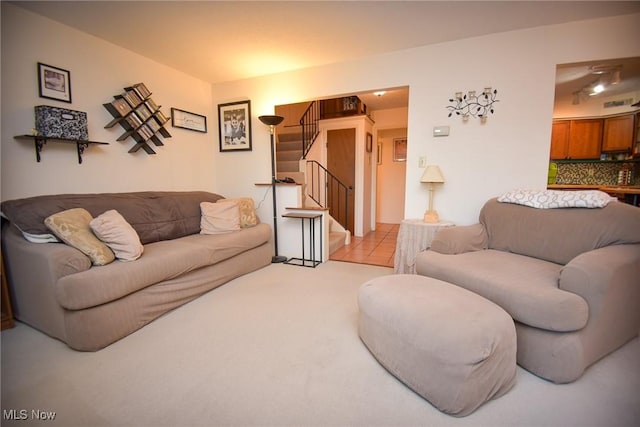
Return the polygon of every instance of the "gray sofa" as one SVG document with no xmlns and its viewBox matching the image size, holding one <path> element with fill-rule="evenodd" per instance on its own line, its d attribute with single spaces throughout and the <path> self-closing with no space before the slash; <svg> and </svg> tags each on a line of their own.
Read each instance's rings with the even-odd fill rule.
<svg viewBox="0 0 640 427">
<path fill-rule="evenodd" d="M 566 383 L 578 379 L 588 366 L 637 336 L 640 329 L 640 208 L 613 201 L 602 208 L 576 208 L 540 209 L 491 199 L 482 207 L 478 224 L 444 229 L 437 234 L 429 250 L 419 253 L 416 260 L 416 270 L 418 274 L 446 281 L 472 291 L 496 303 L 508 312 L 516 322 L 518 364 L 537 375 L 557 383 Z"/>
<path fill-rule="evenodd" d="M 140 192 L 128 193 L 42 196 L 2 202 L 3 215 L 2 242 L 3 254 L 14 314 L 17 319 L 67 343 L 72 348 L 85 351 L 96 351 L 126 336 L 165 313 L 196 298 L 206 292 L 237 277 L 270 264 L 272 252 L 270 225 L 261 223 L 229 233 L 210 235 L 200 234 L 201 211 L 199 202 L 216 202 L 223 196 L 205 192 Z M 23 236 L 36 239 L 50 232 L 44 224 L 44 219 L 55 213 L 77 207 L 85 208 L 94 217 L 110 209 L 116 209 L 136 231 L 145 250 L 138 260 L 125 262 L 118 260 L 103 266 L 95 266 L 87 256 L 77 249 L 64 243 L 34 243 Z"/>
</svg>

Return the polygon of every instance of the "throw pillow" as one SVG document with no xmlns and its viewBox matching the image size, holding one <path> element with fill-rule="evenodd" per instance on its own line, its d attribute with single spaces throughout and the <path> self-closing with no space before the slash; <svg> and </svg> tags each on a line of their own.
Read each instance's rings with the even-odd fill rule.
<svg viewBox="0 0 640 427">
<path fill-rule="evenodd" d="M 512 191 L 505 193 L 498 197 L 498 202 L 518 204 L 539 209 L 568 208 L 602 208 L 611 202 L 617 201 L 616 197 L 611 197 L 607 193 L 597 190 L 566 191 L 560 190 L 529 190 L 517 189 Z"/>
<path fill-rule="evenodd" d="M 253 198 L 245 197 L 247 198 L 237 198 L 221 199 L 217 201 L 218 203 L 233 202 L 239 202 L 240 218 L 240 224 L 241 228 L 245 228 L 252 227 L 258 224 L 258 218 L 255 210 Z"/>
<path fill-rule="evenodd" d="M 142 255 L 144 248 L 136 231 L 117 210 L 108 210 L 91 221 L 90 226 L 96 236 L 110 248 L 118 259 L 125 261 L 133 261 L 137 259 Z"/>
<path fill-rule="evenodd" d="M 201 229 L 200 234 L 216 234 L 227 233 L 240 230 L 240 217 L 239 202 L 218 203 L 200 202 L 201 212 Z"/>
<path fill-rule="evenodd" d="M 51 215 L 44 220 L 45 225 L 61 240 L 67 244 L 79 250 L 89 257 L 94 265 L 105 265 L 111 263 L 115 258 L 114 254 L 111 249 L 98 239 L 91 230 L 90 223 L 93 218 L 89 212 L 82 208 L 74 208 Z"/>
</svg>

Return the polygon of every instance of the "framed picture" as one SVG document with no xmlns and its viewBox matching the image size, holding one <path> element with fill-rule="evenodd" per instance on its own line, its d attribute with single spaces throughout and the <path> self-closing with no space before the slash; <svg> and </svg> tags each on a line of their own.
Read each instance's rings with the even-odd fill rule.
<svg viewBox="0 0 640 427">
<path fill-rule="evenodd" d="M 72 103 L 71 93 L 70 72 L 66 70 L 41 63 L 38 63 L 38 65 L 39 97 L 57 100 L 69 103 Z"/>
<path fill-rule="evenodd" d="M 378 165 L 382 164 L 382 144 L 383 143 L 379 142 L 377 144 L 377 163 Z"/>
<path fill-rule="evenodd" d="M 393 138 L 393 161 L 401 162 L 406 161 L 407 157 L 407 138 Z"/>
<path fill-rule="evenodd" d="M 372 151 L 372 137 L 373 137 L 371 133 L 367 133 L 366 140 L 366 151 L 369 153 L 373 152 Z"/>
<path fill-rule="evenodd" d="M 218 105 L 218 112 L 220 152 L 230 151 L 248 151 L 252 150 L 251 120 L 250 100 Z"/>
<path fill-rule="evenodd" d="M 171 118 L 172 126 L 200 132 L 205 133 L 207 132 L 207 125 L 205 116 L 189 112 L 175 108 L 171 108 Z"/>
</svg>

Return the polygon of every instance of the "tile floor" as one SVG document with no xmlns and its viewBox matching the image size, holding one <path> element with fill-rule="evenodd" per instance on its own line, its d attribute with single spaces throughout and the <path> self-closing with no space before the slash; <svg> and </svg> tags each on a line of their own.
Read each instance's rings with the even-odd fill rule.
<svg viewBox="0 0 640 427">
<path fill-rule="evenodd" d="M 329 259 L 340 261 L 384 266 L 393 268 L 397 236 L 399 228 L 399 224 L 388 224 L 376 223 L 376 230 L 369 233 L 363 237 L 352 237 L 350 245 L 343 246 L 331 255 Z"/>
</svg>

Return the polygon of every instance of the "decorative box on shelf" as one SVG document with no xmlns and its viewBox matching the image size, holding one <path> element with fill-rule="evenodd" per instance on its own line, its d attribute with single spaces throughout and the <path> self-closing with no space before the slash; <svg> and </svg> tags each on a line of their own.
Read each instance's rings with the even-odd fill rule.
<svg viewBox="0 0 640 427">
<path fill-rule="evenodd" d="M 87 114 L 84 112 L 66 109 L 52 106 L 41 105 L 34 107 L 35 111 L 35 128 L 39 135 L 49 138 L 59 138 L 79 140 L 88 140 Z"/>
</svg>

